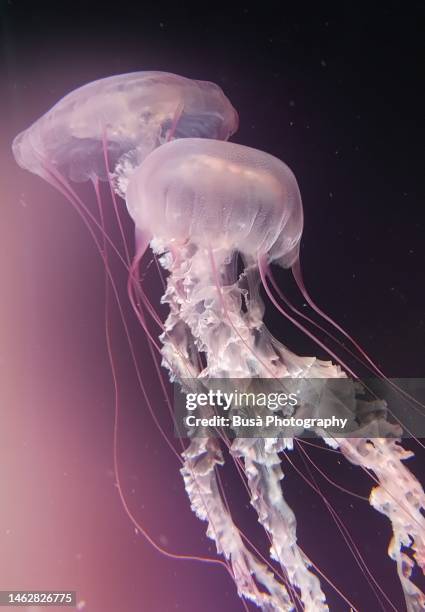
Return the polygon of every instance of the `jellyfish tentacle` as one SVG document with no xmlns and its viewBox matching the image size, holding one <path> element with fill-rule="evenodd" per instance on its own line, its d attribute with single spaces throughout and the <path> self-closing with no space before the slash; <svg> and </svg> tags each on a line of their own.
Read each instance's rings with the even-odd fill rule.
<svg viewBox="0 0 425 612">
<path fill-rule="evenodd" d="M 238 437 L 233 443 L 232 452 L 240 454 L 244 459 L 246 472 L 251 493 L 251 504 L 257 512 L 259 522 L 271 536 L 272 541 L 271 554 L 272 558 L 279 562 L 288 575 L 290 583 L 300 591 L 302 601 L 306 612 L 328 611 L 325 596 L 320 586 L 320 582 L 316 575 L 309 569 L 310 564 L 308 559 L 297 545 L 296 524 L 295 515 L 283 497 L 281 482 L 284 477 L 278 452 L 280 446 L 284 447 L 284 440 L 263 439 L 247 440 Z"/>
<path fill-rule="evenodd" d="M 223 464 L 223 457 L 217 440 L 213 438 L 196 436 L 191 439 L 188 449 L 182 453 L 184 464 L 181 471 L 192 509 L 198 517 L 208 523 L 207 534 L 216 544 L 218 552 L 230 562 L 239 594 L 254 603 L 265 612 L 289 611 L 294 609 L 288 590 L 273 574 L 246 546 L 223 501 L 217 480 L 215 468 Z M 159 263 L 171 272 L 167 280 L 167 289 L 162 300 L 170 306 L 170 312 L 164 326 L 166 331 L 160 338 L 163 344 L 164 365 L 169 369 L 170 375 L 184 385 L 189 384 L 185 367 L 181 357 L 189 358 L 195 347 L 209 353 L 209 345 L 200 329 L 208 330 L 206 320 L 200 320 L 196 328 L 192 311 L 201 297 L 204 303 L 213 296 L 213 301 L 217 299 L 211 278 L 208 286 L 203 276 L 197 274 L 197 267 L 200 263 L 199 257 L 188 258 L 185 253 L 173 259 L 170 253 L 161 253 L 161 246 L 159 242 L 153 241 L 152 245 L 160 256 Z M 211 324 L 212 313 L 204 313 Z M 207 358 L 207 369 L 214 367 Z M 262 586 L 263 590 L 259 590 L 257 584 Z M 196 283 L 201 278 L 203 282 Z M 199 374 L 205 377 L 205 372 Z"/>
<path fill-rule="evenodd" d="M 370 504 L 377 510 L 388 517 L 392 525 L 393 537 L 389 545 L 388 554 L 397 563 L 397 571 L 405 597 L 408 612 L 416 612 L 425 608 L 425 595 L 411 580 L 412 568 L 416 564 L 425 574 L 425 494 L 421 485 L 402 462 L 414 454 L 404 449 L 397 439 L 377 438 L 370 440 L 362 438 L 336 440 L 345 457 L 352 463 L 363 467 L 373 472 L 379 482 L 370 495 Z M 403 504 L 398 500 L 403 491 Z M 405 553 L 403 549 L 412 554 L 413 559 Z"/>
<path fill-rule="evenodd" d="M 324 312 L 313 300 L 305 287 L 300 261 L 299 257 L 294 263 L 292 267 L 293 276 L 304 298 L 314 311 L 341 333 L 344 337 L 348 339 L 362 357 L 358 358 L 365 366 L 369 370 L 380 376 L 400 395 L 406 398 L 411 406 L 422 416 L 424 415 L 425 405 L 386 376 L 382 369 L 378 367 L 372 359 L 356 340 L 340 325 L 331 317 Z M 423 445 L 418 438 L 409 431 L 408 432 L 422 448 Z M 350 354 L 352 352 L 347 349 Z M 392 415 L 398 420 L 394 414 Z M 328 334 L 331 338 L 331 334 Z"/>
<path fill-rule="evenodd" d="M 124 248 L 125 256 L 125 260 L 129 268 L 131 264 L 131 260 L 130 253 L 125 234 L 117 201 L 117 195 L 115 192 L 112 180 L 112 175 L 110 169 L 107 135 L 107 128 L 104 126 L 102 130 L 102 146 L 105 169 L 115 216 L 120 233 Z"/>
<path fill-rule="evenodd" d="M 184 103 L 182 99 L 178 104 L 175 111 L 171 126 L 166 135 L 166 142 L 168 142 L 173 139 L 177 126 L 178 123 L 183 113 L 184 109 Z"/>
<path fill-rule="evenodd" d="M 303 331 L 306 335 L 312 339 L 334 359 L 354 378 L 356 378 L 355 373 L 330 349 L 293 317 L 282 308 L 274 297 L 270 289 L 267 278 L 267 265 L 265 257 L 259 257 L 258 264 L 262 283 L 267 295 L 277 310 L 295 325 Z"/>
<path fill-rule="evenodd" d="M 219 280 L 225 276 L 226 254 L 218 251 L 213 257 L 214 265 L 205 269 L 205 252 L 195 251 L 191 255 L 189 246 L 186 252 L 181 253 L 181 259 L 173 261 L 163 256 L 160 261 L 169 263 L 171 274 L 165 299 L 170 305 L 170 313 L 167 325 L 175 328 L 184 323 L 199 346 L 206 353 L 208 366 L 204 376 L 229 379 L 232 375 L 248 379 L 265 373 L 264 361 L 254 349 L 254 335 L 247 321 L 252 321 L 248 315 L 245 320 L 240 311 L 240 295 L 237 284 L 217 287 Z M 280 482 L 283 474 L 279 466 L 280 460 L 277 451 L 261 452 L 262 440 L 251 440 L 252 446 L 245 441 L 238 439 L 232 445 L 232 455 L 243 457 L 245 464 L 245 472 L 251 492 L 251 502 L 259 517 L 259 521 L 271 536 L 273 557 L 279 561 L 292 586 L 299 590 L 305 610 L 328 610 L 319 580 L 309 569 L 309 562 L 296 544 L 296 523 L 294 514 L 283 498 Z M 277 366 L 267 361 L 267 370 L 275 371 Z M 193 495 L 190 489 L 190 481 L 185 477 L 189 498 Z M 255 448 L 256 461 L 250 457 L 250 448 Z M 202 519 L 202 509 L 196 512 Z M 217 343 L 217 338 L 226 339 Z M 212 487 L 210 479 L 207 486 Z M 226 312 L 223 319 L 223 308 Z"/>
<path fill-rule="evenodd" d="M 217 551 L 230 561 L 237 588 L 240 595 L 253 602 L 265 612 L 280 612 L 293 610 L 294 608 L 285 586 L 276 580 L 272 573 L 246 548 L 238 531 L 224 505 L 218 486 L 215 473 L 215 467 L 223 464 L 224 459 L 215 439 L 197 437 L 192 439 L 188 449 L 182 454 L 185 462 L 181 471 L 192 509 L 197 516 L 208 523 L 207 536 L 216 543 Z M 252 577 L 264 588 L 267 592 L 260 591 Z"/>
</svg>

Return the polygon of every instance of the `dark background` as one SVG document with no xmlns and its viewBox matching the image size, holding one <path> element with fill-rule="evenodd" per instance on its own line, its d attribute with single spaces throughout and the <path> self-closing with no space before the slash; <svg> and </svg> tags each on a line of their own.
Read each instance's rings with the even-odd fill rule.
<svg viewBox="0 0 425 612">
<path fill-rule="evenodd" d="M 57 407 L 65 388 L 69 394 L 83 375 L 93 386 L 93 403 L 82 390 L 74 399 L 86 445 L 98 445 L 97 460 L 111 465 L 112 391 L 104 344 L 102 269 L 92 245 L 76 216 L 46 184 L 16 168 L 8 148 L 12 139 L 66 93 L 87 82 L 111 74 L 141 70 L 162 70 L 219 83 L 240 114 L 240 129 L 232 140 L 268 151 L 285 161 L 296 174 L 303 198 L 305 218 L 302 258 L 306 283 L 318 304 L 351 332 L 389 376 L 420 377 L 424 376 L 425 319 L 424 306 L 424 97 L 423 85 L 425 8 L 422 2 L 328 3 L 262 3 L 258 6 L 173 3 L 1 2 L 1 91 L 2 183 L 6 192 L 2 247 L 3 293 L 8 323 L 4 325 L 4 359 L 13 364 L 8 378 L 38 381 L 54 377 L 57 388 L 53 398 L 50 385 L 43 400 L 46 420 L 70 418 Z M 113 506 L 115 514 L 106 521 L 102 552 L 111 562 L 97 580 L 107 583 L 112 604 L 92 593 L 86 608 L 95 612 L 119 609 L 159 612 L 178 609 L 188 612 L 242 609 L 228 579 L 219 570 L 163 560 L 139 538 L 135 546 L 110 478 L 92 498 L 87 513 Z M 175 461 L 168 454 L 142 408 L 134 377 L 126 368 L 125 344 L 116 339 L 123 383 L 124 428 L 123 473 L 137 478 L 133 502 L 141 521 L 156 534 L 165 531 L 174 551 L 207 553 L 203 528 L 189 512 Z M 320 502 L 287 466 L 287 497 L 298 516 L 301 543 L 362 611 L 381 609 Z M 380 583 L 398 609 L 404 609 L 394 567 L 385 555 L 390 533 L 386 518 L 322 481 L 323 487 L 344 519 Z M 265 319 L 277 337 L 298 354 L 325 356 L 322 351 L 268 308 Z M 370 484 L 357 469 L 339 465 L 323 451 L 313 451 L 314 459 L 337 481 L 367 496 Z M 237 517 L 258 538 L 254 519 L 249 520 L 231 474 L 227 474 Z M 410 464 L 415 472 L 424 475 L 423 450 L 407 441 L 419 454 Z M 276 271 L 280 284 L 296 296 L 288 272 Z M 328 590 L 332 610 L 344 610 L 346 606 Z M 147 348 L 134 323 L 142 361 Z M 185 517 L 176 529 L 176 512 Z M 148 566 L 153 580 L 142 579 Z M 125 225 L 130 238 L 132 231 L 130 222 Z"/>
</svg>

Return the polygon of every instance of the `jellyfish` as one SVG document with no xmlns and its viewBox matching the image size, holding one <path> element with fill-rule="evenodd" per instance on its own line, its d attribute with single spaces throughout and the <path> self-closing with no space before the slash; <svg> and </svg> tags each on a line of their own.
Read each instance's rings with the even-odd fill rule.
<svg viewBox="0 0 425 612">
<path fill-rule="evenodd" d="M 105 322 L 108 350 L 111 343 L 109 320 L 110 288 L 116 301 L 141 391 L 149 408 L 150 402 L 137 359 L 115 273 L 111 265 L 111 256 L 115 257 L 126 271 L 130 268 L 131 260 L 120 201 L 124 198 L 130 176 L 152 150 L 174 139 L 191 137 L 227 139 L 238 129 L 238 114 L 220 87 L 212 82 L 192 79 L 161 71 L 143 71 L 116 75 L 91 82 L 69 93 L 29 127 L 16 136 L 12 145 L 13 154 L 18 165 L 48 182 L 72 205 L 83 221 L 95 243 L 105 268 Z M 154 539 L 130 511 L 121 487 L 118 467 L 117 446 L 118 404 L 116 390 L 114 433 L 114 469 L 117 488 L 125 510 L 137 530 L 162 554 L 175 559 L 186 559 L 224 565 L 220 560 L 171 552 Z M 118 245 L 105 225 L 105 204 L 108 195 L 102 192 L 102 183 L 109 185 L 109 197 L 123 246 Z M 97 209 L 92 210 L 91 202 L 81 195 L 77 186 L 87 182 L 92 183 Z M 116 385 L 113 353 L 109 352 L 113 377 Z"/>
<path fill-rule="evenodd" d="M 300 314 L 287 299 L 274 279 L 270 263 L 291 269 L 306 300 L 326 319 L 305 290 L 299 259 L 299 248 L 303 227 L 303 209 L 295 176 L 283 162 L 261 151 L 226 142 L 238 127 L 237 113 L 218 85 L 160 72 L 140 72 L 101 79 L 72 92 L 14 140 L 13 151 L 18 164 L 49 182 L 77 209 L 95 241 L 105 266 L 106 292 L 105 321 L 108 317 L 109 287 L 114 292 L 145 403 L 155 421 L 155 409 L 145 389 L 110 260 L 115 256 L 128 274 L 128 293 L 135 312 L 149 342 L 149 349 L 165 398 L 168 394 L 162 373 L 185 389 L 196 381 L 208 386 L 218 379 L 237 379 L 249 385 L 268 378 L 288 386 L 292 380 L 305 381 L 302 410 L 318 413 L 325 409 L 330 394 L 312 398 L 308 380 L 343 380 L 354 374 L 330 351 L 333 361 L 297 356 L 274 338 L 265 326 L 263 292 L 277 310 L 308 334 L 295 315 Z M 300 609 L 328 610 L 322 582 L 327 579 L 297 542 L 296 516 L 283 495 L 284 466 L 302 430 L 291 428 L 279 431 L 271 438 L 246 438 L 240 433 L 231 441 L 225 436 L 194 431 L 179 455 L 159 426 L 160 432 L 181 465 L 182 478 L 193 510 L 207 525 L 207 532 L 220 554 L 217 558 L 175 553 L 157 543 L 129 509 L 119 479 L 116 432 L 118 413 L 116 408 L 114 432 L 114 466 L 117 489 L 130 520 L 157 550 L 171 558 L 221 564 L 233 579 L 243 603 L 246 599 L 265 611 Z M 369 502 L 390 519 L 394 535 L 389 551 L 395 561 L 409 611 L 423 609 L 423 595 L 410 578 L 414 563 L 424 568 L 423 489 L 402 463 L 408 456 L 397 439 L 397 427 L 380 418 L 378 438 L 369 416 L 386 415 L 383 404 L 370 401 L 366 409 L 355 398 L 353 382 L 348 399 L 339 400 L 340 410 L 345 410 L 353 432 L 363 432 L 363 436 L 339 438 L 318 430 L 325 443 L 371 474 L 375 484 Z M 244 482 L 252 506 L 270 544 L 271 560 L 262 555 L 241 531 L 221 492 L 219 468 L 230 457 Z M 162 301 L 170 310 L 164 323 L 146 293 L 139 271 L 149 247 L 162 271 L 165 287 Z M 105 229 L 102 184 L 106 182 L 122 241 L 121 249 Z M 119 208 L 119 198 L 124 199 L 135 226 L 136 253 L 132 259 L 122 222 L 125 209 Z M 98 209 L 94 213 L 74 185 L 91 181 Z M 372 585 L 390 609 L 396 609 L 377 584 Z M 116 385 L 109 329 L 106 323 L 108 351 Z M 376 367 L 356 343 L 356 350 L 371 369 Z M 160 329 L 159 339 L 149 323 Z M 346 605 L 356 608 L 345 596 Z M 336 330 L 346 333 L 332 321 Z"/>
<path fill-rule="evenodd" d="M 83 182 L 95 178 L 107 182 L 110 173 L 105 162 L 105 155 L 112 170 L 112 180 L 118 194 L 123 195 L 131 171 L 140 164 L 146 155 L 156 147 L 171 139 L 189 137 L 207 137 L 217 139 L 228 139 L 238 128 L 238 115 L 220 88 L 212 82 L 195 80 L 168 73 L 153 71 L 145 71 L 112 76 L 91 82 L 69 93 L 31 126 L 16 137 L 13 143 L 13 152 L 16 160 L 20 166 L 48 180 L 59 172 L 72 181 Z"/>
<path fill-rule="evenodd" d="M 238 114 L 222 90 L 215 83 L 190 79 L 178 75 L 156 71 L 143 71 L 112 76 L 91 82 L 69 93 L 31 126 L 16 136 L 12 145 L 14 157 L 21 167 L 39 176 L 51 184 L 70 201 L 87 226 L 103 257 L 98 231 L 104 244 L 108 244 L 124 265 L 129 266 L 130 258 L 117 196 L 123 199 L 130 174 L 151 150 L 170 140 L 192 136 L 228 139 L 238 128 Z M 100 182 L 108 182 L 115 216 L 124 247 L 125 255 L 121 254 L 105 231 Z M 70 181 L 78 183 L 91 182 L 97 195 L 98 219 L 71 185 Z"/>
<path fill-rule="evenodd" d="M 306 414 L 321 413 L 330 397 L 326 394 L 318 406 L 311 402 L 308 379 L 348 379 L 353 373 L 339 364 L 312 357 L 299 357 L 272 336 L 263 323 L 264 305 L 260 291 L 261 284 L 273 305 L 290 318 L 294 318 L 280 304 L 272 285 L 271 264 L 293 269 L 300 280 L 299 249 L 303 226 L 303 212 L 300 192 L 294 174 L 283 162 L 264 152 L 237 144 L 209 139 L 190 138 L 167 143 L 151 153 L 131 176 L 126 193 L 126 204 L 136 228 L 136 252 L 130 271 L 128 287 L 130 299 L 137 313 L 143 296 L 138 269 L 150 245 L 168 275 L 162 300 L 170 308 L 160 336 L 163 365 L 182 388 L 188 388 L 197 379 L 207 386 L 216 379 L 243 379 L 248 384 L 256 379 L 305 380 L 298 408 Z M 283 493 L 284 463 L 300 431 L 282 428 L 273 438 L 249 438 L 238 436 L 231 442 L 194 430 L 189 435 L 189 444 L 182 454 L 184 462 L 181 471 L 193 512 L 207 524 L 207 534 L 215 543 L 218 552 L 228 561 L 239 595 L 266 611 L 299 609 L 321 611 L 329 609 L 321 583 L 312 561 L 298 545 L 296 518 Z M 386 411 L 380 401 L 370 401 L 366 412 L 364 403 L 357 401 L 351 380 L 349 397 L 339 404 L 342 411 L 348 408 L 352 436 L 335 437 L 317 427 L 316 432 L 328 446 L 339 450 L 348 461 L 370 472 L 374 481 L 369 503 L 390 520 L 393 534 L 388 553 L 395 563 L 409 612 L 424 609 L 425 597 L 411 579 L 413 567 L 425 568 L 425 497 L 421 485 L 402 462 L 411 455 L 400 445 L 398 425 L 380 417 L 377 421 L 369 417 Z M 254 510 L 270 541 L 270 555 L 281 567 L 281 578 L 271 573 L 266 564 L 247 546 L 223 500 L 216 472 L 225 460 L 225 452 L 240 464 Z M 242 274 L 236 264 L 239 257 L 244 265 Z M 387 609 L 396 609 L 387 597 Z"/>
</svg>

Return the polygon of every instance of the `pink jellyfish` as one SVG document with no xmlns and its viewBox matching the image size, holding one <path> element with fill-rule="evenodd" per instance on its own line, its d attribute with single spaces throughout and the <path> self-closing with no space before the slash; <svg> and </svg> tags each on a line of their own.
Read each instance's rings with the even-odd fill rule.
<svg viewBox="0 0 425 612">
<path fill-rule="evenodd" d="M 111 261 L 112 254 L 128 272 L 131 262 L 119 199 L 124 197 L 129 179 L 134 170 L 153 149 L 175 139 L 193 137 L 227 139 L 238 129 L 238 114 L 219 86 L 211 82 L 196 80 L 158 71 L 145 71 L 108 77 L 87 84 L 69 93 L 33 124 L 14 138 L 12 149 L 17 163 L 23 168 L 39 176 L 51 184 L 71 203 L 89 230 L 105 265 L 106 293 L 105 311 L 107 340 L 110 347 L 109 311 L 110 287 L 116 300 L 141 390 L 149 406 L 150 404 L 137 359 Z M 173 558 L 209 562 L 225 565 L 221 560 L 172 553 L 152 538 L 129 510 L 120 482 L 117 453 L 118 400 L 115 402 L 114 463 L 117 487 L 126 512 L 137 528 L 159 552 Z M 106 230 L 104 203 L 107 194 L 102 194 L 102 182 L 108 182 L 111 202 L 124 248 L 124 254 Z M 98 207 L 97 213 L 80 195 L 73 183 L 83 183 L 88 181 L 92 182 Z M 115 383 L 113 356 L 111 352 L 111 365 Z"/>
<path fill-rule="evenodd" d="M 96 178 L 104 181 L 110 179 L 109 170 L 105 163 L 105 155 L 112 170 L 112 179 L 118 192 L 123 195 L 130 172 L 138 166 L 147 154 L 161 144 L 175 138 L 202 137 L 226 139 L 235 132 L 238 126 L 238 115 L 220 88 L 212 82 L 194 80 L 169 73 L 147 71 L 112 76 L 89 83 L 69 93 L 31 126 L 16 137 L 13 143 L 13 152 L 19 165 L 49 181 L 59 172 L 73 181 L 82 182 Z"/>
<path fill-rule="evenodd" d="M 207 385 L 217 379 L 236 378 L 251 381 L 258 379 L 339 379 L 353 373 L 329 361 L 297 356 L 273 337 L 263 323 L 264 307 L 259 293 L 260 282 L 274 305 L 291 320 L 290 303 L 282 304 L 271 276 L 270 263 L 292 268 L 305 294 L 299 267 L 299 247 L 303 226 L 303 212 L 300 194 L 295 177 L 284 163 L 268 154 L 245 146 L 208 139 L 190 138 L 165 144 L 151 153 L 131 176 L 126 195 L 127 208 L 135 223 L 137 252 L 130 270 L 129 295 L 141 323 L 149 334 L 142 308 L 158 319 L 144 292 L 136 271 L 149 245 L 168 274 L 163 300 L 169 307 L 169 315 L 162 326 L 161 347 L 151 338 L 172 378 L 186 389 L 194 379 Z M 208 524 L 207 533 L 229 564 L 239 595 L 267 611 L 302 609 L 313 611 L 328 610 L 320 579 L 313 563 L 297 543 L 295 514 L 285 499 L 281 482 L 283 478 L 282 458 L 290 460 L 288 453 L 298 432 L 281 430 L 274 438 L 236 438 L 231 442 L 225 439 L 230 457 L 235 460 L 246 481 L 251 503 L 270 541 L 270 556 L 281 565 L 281 579 L 273 574 L 266 563 L 247 545 L 223 499 L 217 476 L 217 468 L 224 463 L 224 447 L 216 437 L 192 434 L 183 455 L 182 475 L 193 512 Z M 424 595 L 410 578 L 414 565 L 425 568 L 425 497 L 422 487 L 402 462 L 411 454 L 403 449 L 398 438 L 399 428 L 380 418 L 378 438 L 375 421 L 361 419 L 353 424 L 353 437 L 334 437 L 319 429 L 316 433 L 331 447 L 340 451 L 352 463 L 368 471 L 376 484 L 370 494 L 370 504 L 390 519 L 393 533 L 388 555 L 395 561 L 408 611 L 418 611 L 425 607 Z M 301 395 L 299 409 L 305 412 L 321 410 L 327 406 L 313 406 Z M 395 609 L 392 602 L 374 581 L 387 609 Z M 239 255 L 246 269 L 239 276 L 235 262 Z"/>
<path fill-rule="evenodd" d="M 131 263 L 116 194 L 123 198 L 128 181 L 133 171 L 153 149 L 170 140 L 188 137 L 228 138 L 238 129 L 238 114 L 220 88 L 212 82 L 194 80 L 169 73 L 146 71 L 112 76 L 89 83 L 69 93 L 31 126 L 16 136 L 12 146 L 14 157 L 19 165 L 49 182 L 67 198 L 79 213 L 101 252 L 101 246 L 96 231 L 100 231 L 104 244 L 108 244 L 126 267 Z M 103 180 L 108 182 L 115 215 L 125 249 L 125 259 L 105 231 L 100 184 Z M 81 182 L 92 181 L 99 209 L 98 219 L 68 181 Z"/>
</svg>

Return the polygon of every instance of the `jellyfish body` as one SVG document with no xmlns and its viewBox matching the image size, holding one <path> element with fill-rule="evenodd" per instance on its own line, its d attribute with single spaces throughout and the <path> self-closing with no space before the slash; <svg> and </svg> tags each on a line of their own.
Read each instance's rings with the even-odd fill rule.
<svg viewBox="0 0 425 612">
<path fill-rule="evenodd" d="M 171 308 L 162 337 L 164 362 L 173 378 L 182 381 L 187 377 L 249 379 L 256 376 L 270 376 L 270 370 L 280 376 L 301 371 L 307 364 L 281 347 L 282 355 L 278 358 L 279 347 L 261 338 L 262 354 L 259 360 L 254 346 L 262 321 L 253 304 L 245 317 L 241 311 L 242 290 L 227 267 L 237 249 L 247 261 L 255 262 L 256 253 L 268 251 L 270 258 L 289 262 L 297 248 L 302 228 L 301 201 L 295 179 L 287 166 L 275 158 L 259 151 L 231 143 L 224 149 L 218 141 L 192 139 L 165 145 L 150 155 L 132 177 L 127 192 L 127 207 L 136 224 L 140 256 L 153 237 L 152 245 L 162 256 L 162 264 L 170 273 L 164 298 Z M 216 479 L 215 467 L 224 460 L 216 440 L 195 436 L 184 454 L 185 463 L 182 472 L 193 510 L 201 518 L 208 521 L 208 535 L 215 540 L 218 549 L 231 563 L 239 593 L 266 610 L 291 610 L 293 606 L 287 587 L 269 575 L 266 568 L 244 544 L 230 514 L 225 509 Z M 327 610 L 323 593 L 315 575 L 310 572 L 307 561 L 296 544 L 295 517 L 279 492 L 282 475 L 278 454 L 279 446 L 271 441 L 267 452 L 261 439 L 252 444 L 234 445 L 232 453 L 243 458 L 253 503 L 260 520 L 272 537 L 274 555 L 290 578 L 290 583 L 300 590 L 305 609 Z M 194 355 L 198 350 L 206 356 L 206 367 L 200 372 Z M 267 500 L 271 494 L 274 499 L 274 513 Z M 257 589 L 252 575 L 264 590 Z"/>
<path fill-rule="evenodd" d="M 297 356 L 272 337 L 262 322 L 263 307 L 258 288 L 261 279 L 270 297 L 274 300 L 267 283 L 267 262 L 274 262 L 287 267 L 297 264 L 303 221 L 302 204 L 295 176 L 284 163 L 263 152 L 231 143 L 197 139 L 187 139 L 166 144 L 150 154 L 132 176 L 127 191 L 127 207 L 135 223 L 138 250 L 130 279 L 130 295 L 138 288 L 134 270 L 150 243 L 169 275 L 163 300 L 171 308 L 161 337 L 163 361 L 173 379 L 185 387 L 192 378 L 204 380 L 234 378 L 249 380 L 264 378 L 333 379 L 347 376 L 339 366 L 313 358 Z M 295 515 L 284 499 L 282 488 L 283 473 L 279 454 L 292 448 L 294 437 L 302 432 L 286 429 L 267 439 L 236 438 L 230 446 L 231 455 L 242 460 L 253 506 L 271 541 L 271 557 L 280 563 L 286 584 L 268 576 L 265 568 L 245 546 L 230 514 L 224 506 L 216 479 L 216 467 L 225 460 L 217 440 L 193 432 L 188 449 L 183 454 L 185 464 L 181 470 L 193 511 L 208 524 L 207 534 L 216 542 L 217 550 L 230 561 L 239 593 L 265 610 L 290 610 L 294 608 L 294 592 L 304 610 L 316 611 L 328 609 L 318 577 L 312 570 L 310 561 L 297 544 Z M 414 563 L 402 549 L 410 549 L 422 570 L 425 562 L 424 517 L 425 499 L 423 489 L 402 462 L 408 455 L 394 438 L 377 437 L 370 422 L 363 422 L 353 392 L 348 413 L 352 432 L 358 437 L 330 438 L 324 431 L 316 430 L 327 444 L 340 449 L 348 460 L 371 471 L 377 483 L 369 502 L 391 520 L 394 535 L 389 553 L 395 561 L 409 611 L 421 610 L 425 604 L 424 594 L 409 580 Z M 320 412 L 327 405 L 310 406 L 306 394 L 300 398 L 300 410 Z M 381 420 L 381 436 L 397 436 L 397 428 Z M 239 278 L 233 260 L 241 255 L 247 269 Z M 252 575 L 263 590 L 252 584 Z"/>
<path fill-rule="evenodd" d="M 184 244 L 189 241 L 197 247 L 210 247 L 231 254 L 236 251 L 249 258 L 255 258 L 262 253 L 267 254 L 268 259 L 289 266 L 296 259 L 303 226 L 303 217 L 300 194 L 296 180 L 289 168 L 277 158 L 249 147 L 230 143 L 223 147 L 221 141 L 191 138 L 170 143 L 150 156 L 138 169 L 127 198 L 128 209 L 137 227 L 168 244 Z"/>
<path fill-rule="evenodd" d="M 124 192 L 129 173 L 157 146 L 172 138 L 203 137 L 226 139 L 237 130 L 238 116 L 230 102 L 218 86 L 211 82 L 194 80 L 169 73 L 146 71 L 112 76 L 89 83 L 69 93 L 31 126 L 16 137 L 13 144 L 13 150 L 16 160 L 20 166 L 46 179 L 49 175 L 48 169 L 52 166 L 68 178 L 78 182 L 87 181 L 95 176 L 101 180 L 108 180 L 104 159 L 104 149 L 106 149 L 110 165 L 116 174 L 116 186 L 120 194 Z"/>
</svg>

